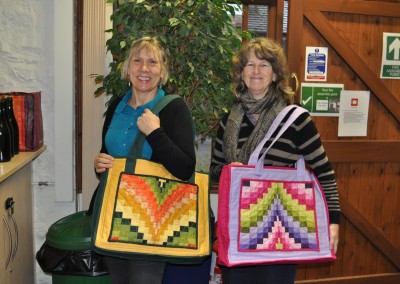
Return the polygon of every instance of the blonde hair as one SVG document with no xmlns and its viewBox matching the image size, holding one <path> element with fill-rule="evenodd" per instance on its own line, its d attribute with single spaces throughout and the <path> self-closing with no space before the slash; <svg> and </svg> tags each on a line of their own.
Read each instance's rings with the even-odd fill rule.
<svg viewBox="0 0 400 284">
<path fill-rule="evenodd" d="M 294 93 L 289 84 L 289 74 L 286 57 L 280 44 L 269 38 L 263 37 L 252 39 L 242 46 L 238 52 L 233 58 L 232 79 L 233 80 L 232 85 L 233 92 L 237 100 L 247 91 L 247 86 L 244 84 L 242 76 L 243 70 L 247 63 L 251 52 L 254 51 L 257 58 L 268 61 L 271 65 L 273 71 L 276 76 L 275 80 L 271 84 L 271 88 L 275 88 L 280 91 L 280 92 L 287 103 L 293 103 L 294 99 Z"/>
<path fill-rule="evenodd" d="M 161 84 L 165 84 L 167 82 L 169 74 L 167 60 L 165 51 L 156 37 L 144 37 L 133 42 L 130 48 L 128 55 L 123 64 L 121 70 L 121 78 L 124 80 L 129 80 L 128 72 L 130 63 L 132 58 L 136 56 L 144 49 L 148 51 L 153 53 L 160 61 L 161 67 L 161 72 L 162 76 L 160 82 Z"/>
</svg>

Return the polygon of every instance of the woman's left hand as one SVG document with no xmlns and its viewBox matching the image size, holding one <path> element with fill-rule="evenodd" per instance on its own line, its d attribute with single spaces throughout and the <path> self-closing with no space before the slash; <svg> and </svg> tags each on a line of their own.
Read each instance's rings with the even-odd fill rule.
<svg viewBox="0 0 400 284">
<path fill-rule="evenodd" d="M 144 113 L 138 118 L 137 123 L 139 130 L 147 136 L 148 135 L 155 130 L 159 128 L 160 128 L 160 120 L 158 116 L 157 116 L 148 109 L 145 109 Z"/>
<path fill-rule="evenodd" d="M 330 224 L 330 249 L 333 249 L 334 251 L 335 256 L 337 251 L 339 240 L 339 225 L 337 224 Z"/>
</svg>

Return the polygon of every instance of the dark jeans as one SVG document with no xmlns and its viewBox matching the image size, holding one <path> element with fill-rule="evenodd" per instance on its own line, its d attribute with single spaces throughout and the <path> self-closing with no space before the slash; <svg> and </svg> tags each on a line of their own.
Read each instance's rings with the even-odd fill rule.
<svg viewBox="0 0 400 284">
<path fill-rule="evenodd" d="M 293 284 L 295 280 L 296 270 L 296 265 L 290 264 L 284 264 L 280 265 L 264 265 L 258 266 L 236 267 L 232 267 L 230 268 L 222 266 L 221 265 L 222 273 L 223 284 L 288 284 Z"/>
<path fill-rule="evenodd" d="M 123 259 L 111 257 L 106 257 L 106 261 L 111 278 L 112 284 L 162 284 L 163 275 L 166 267 L 166 263 L 159 262 L 155 262 L 132 260 Z"/>
<path fill-rule="evenodd" d="M 163 284 L 208 284 L 209 280 L 211 265 L 211 257 L 209 257 L 200 264 L 196 265 L 187 265 L 167 264 L 167 267 L 164 276 Z"/>
</svg>

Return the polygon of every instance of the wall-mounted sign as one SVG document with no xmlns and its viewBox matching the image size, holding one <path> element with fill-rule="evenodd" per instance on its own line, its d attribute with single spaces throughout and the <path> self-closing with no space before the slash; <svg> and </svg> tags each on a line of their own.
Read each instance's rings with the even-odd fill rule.
<svg viewBox="0 0 400 284">
<path fill-rule="evenodd" d="M 328 47 L 306 47 L 306 51 L 305 74 L 305 81 L 327 81 L 327 74 L 328 52 Z"/>
<path fill-rule="evenodd" d="M 342 90 L 340 98 L 340 112 L 339 117 L 338 136 L 367 136 L 367 129 L 368 115 L 369 105 L 370 91 L 356 91 Z"/>
<path fill-rule="evenodd" d="M 400 79 L 400 33 L 383 33 L 383 42 L 382 59 L 381 74 L 381 78 Z"/>
<path fill-rule="evenodd" d="M 301 105 L 309 111 L 311 115 L 318 116 L 339 116 L 340 102 L 340 93 L 344 88 L 344 84 L 337 84 L 315 83 L 301 83 Z"/>
</svg>

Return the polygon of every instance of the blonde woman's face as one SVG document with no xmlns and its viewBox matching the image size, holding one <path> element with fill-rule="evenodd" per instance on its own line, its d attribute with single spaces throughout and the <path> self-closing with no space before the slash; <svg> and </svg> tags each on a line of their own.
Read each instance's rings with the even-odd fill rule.
<svg viewBox="0 0 400 284">
<path fill-rule="evenodd" d="M 244 82 L 250 93 L 254 99 L 260 99 L 265 96 L 267 92 L 272 81 L 275 80 L 276 75 L 274 73 L 271 65 L 268 61 L 257 58 L 253 50 L 251 50 L 249 56 L 248 61 L 242 72 L 242 77 Z"/>
<path fill-rule="evenodd" d="M 160 60 L 155 52 L 150 51 L 145 48 L 141 50 L 139 54 L 133 56 L 129 64 L 128 73 L 133 90 L 134 93 L 138 95 L 156 95 L 158 89 L 158 85 L 161 79 L 162 73 L 162 68 Z"/>
</svg>

